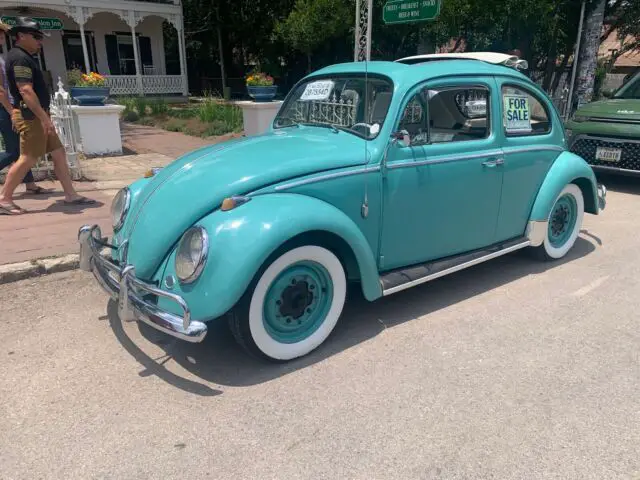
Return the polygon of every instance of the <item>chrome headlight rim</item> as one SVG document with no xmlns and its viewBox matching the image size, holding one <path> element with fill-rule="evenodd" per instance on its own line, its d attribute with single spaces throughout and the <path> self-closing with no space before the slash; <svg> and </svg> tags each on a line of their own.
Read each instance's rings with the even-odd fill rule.
<svg viewBox="0 0 640 480">
<path fill-rule="evenodd" d="M 114 199 L 112 203 L 112 208 L 117 198 L 121 193 L 124 194 L 124 205 L 120 213 L 118 221 L 112 225 L 113 227 L 113 231 L 115 232 L 119 231 L 122 227 L 124 223 L 130 208 L 131 198 L 131 192 L 128 187 L 124 187 L 118 193 Z M 113 210 L 112 213 L 111 211 L 113 221 Z"/>
<path fill-rule="evenodd" d="M 194 226 L 187 229 L 178 243 L 174 265 L 176 276 L 181 284 L 191 284 L 199 278 L 206 264 L 209 252 L 209 237 L 205 228 L 201 226 Z M 202 240 L 202 248 L 198 260 L 192 273 L 185 278 L 182 278 L 178 272 L 177 265 L 176 265 L 180 251 L 183 246 L 186 239 L 195 232 L 198 232 Z"/>
</svg>

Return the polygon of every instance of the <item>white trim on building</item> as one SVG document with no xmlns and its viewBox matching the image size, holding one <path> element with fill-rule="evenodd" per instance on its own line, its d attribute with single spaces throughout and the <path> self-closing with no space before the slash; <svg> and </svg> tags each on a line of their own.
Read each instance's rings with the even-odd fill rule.
<svg viewBox="0 0 640 480">
<path fill-rule="evenodd" d="M 42 61 L 55 87 L 59 76 L 65 81 L 71 55 L 75 55 L 72 61 L 86 71 L 96 71 L 106 76 L 107 84 L 114 95 L 140 95 L 171 94 L 188 95 L 188 87 L 182 6 L 179 0 L 166 0 L 162 2 L 126 0 L 0 0 L 0 15 L 4 17 L 26 16 L 59 20 L 50 32 L 51 37 L 44 40 Z M 178 40 L 179 74 L 168 75 L 163 34 L 163 24 L 165 20 L 175 28 Z"/>
</svg>

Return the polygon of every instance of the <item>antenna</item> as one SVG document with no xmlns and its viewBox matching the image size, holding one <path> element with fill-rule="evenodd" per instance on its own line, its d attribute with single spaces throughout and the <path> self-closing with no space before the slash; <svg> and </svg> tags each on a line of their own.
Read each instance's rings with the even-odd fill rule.
<svg viewBox="0 0 640 480">
<path fill-rule="evenodd" d="M 368 80 L 368 62 L 370 61 L 371 47 L 371 38 L 373 7 L 373 0 L 356 0 L 354 62 L 364 62 L 364 117 L 363 121 L 367 124 L 372 112 L 372 106 L 369 97 L 370 92 Z M 369 180 L 365 174 L 363 177 L 365 182 L 363 204 L 362 202 L 361 214 L 363 218 L 368 218 L 368 182 Z M 365 172 L 368 167 L 367 163 L 368 155 L 368 140 L 363 139 L 365 161 L 364 166 Z"/>
</svg>

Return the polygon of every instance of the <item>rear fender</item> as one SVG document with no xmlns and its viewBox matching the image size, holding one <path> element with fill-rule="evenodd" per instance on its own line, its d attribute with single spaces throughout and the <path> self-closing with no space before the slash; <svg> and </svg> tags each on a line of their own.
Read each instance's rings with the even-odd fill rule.
<svg viewBox="0 0 640 480">
<path fill-rule="evenodd" d="M 585 212 L 593 214 L 599 214 L 596 177 L 592 169 L 584 159 L 570 152 L 563 152 L 556 160 L 549 170 L 539 190 L 531 212 L 530 221 L 547 221 L 557 197 L 567 184 L 573 183 L 579 186 L 584 197 L 585 207 Z"/>
<path fill-rule="evenodd" d="M 378 272 L 374 255 L 364 235 L 352 220 L 340 210 L 323 201 L 302 195 L 289 193 L 276 193 L 256 196 L 249 202 L 229 211 L 216 210 L 195 224 L 205 228 L 209 236 L 209 255 L 201 276 L 191 285 L 183 285 L 176 281 L 171 291 L 182 296 L 188 303 L 194 320 L 206 321 L 219 317 L 231 309 L 241 298 L 262 265 L 284 245 L 296 239 L 330 238 L 349 248 L 358 278 L 361 282 L 363 293 L 368 300 L 374 300 L 382 296 Z M 175 247 L 165 263 L 163 276 L 157 280 L 163 282 L 162 287 L 166 288 L 165 279 L 170 275 L 175 276 Z M 159 298 L 159 306 L 173 312 L 176 306 Z M 344 263 L 349 260 L 340 255 Z"/>
</svg>

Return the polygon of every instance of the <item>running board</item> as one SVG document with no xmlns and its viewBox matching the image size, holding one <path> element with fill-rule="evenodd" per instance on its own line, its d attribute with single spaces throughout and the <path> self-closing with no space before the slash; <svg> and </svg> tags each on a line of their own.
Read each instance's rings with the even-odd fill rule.
<svg viewBox="0 0 640 480">
<path fill-rule="evenodd" d="M 403 269 L 394 270 L 380 276 L 380 280 L 383 291 L 383 296 L 387 296 L 453 273 L 501 256 L 529 246 L 530 242 L 525 236 L 514 239 L 479 250 L 417 265 Z"/>
</svg>

